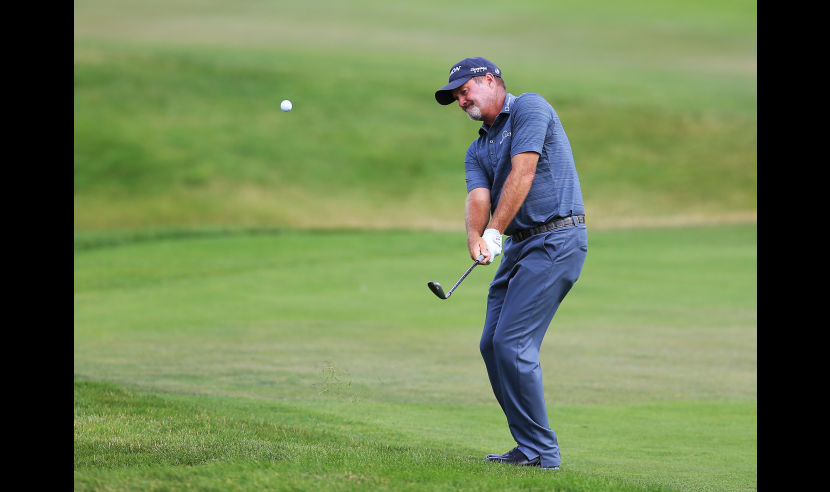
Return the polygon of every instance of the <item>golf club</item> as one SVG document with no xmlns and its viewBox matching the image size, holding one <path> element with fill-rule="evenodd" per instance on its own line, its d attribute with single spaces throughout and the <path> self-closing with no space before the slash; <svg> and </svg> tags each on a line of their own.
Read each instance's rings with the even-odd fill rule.
<svg viewBox="0 0 830 492">
<path fill-rule="evenodd" d="M 435 295 L 441 299 L 448 299 L 452 293 L 458 286 L 468 275 L 485 257 L 482 253 L 475 261 L 467 270 L 450 290 L 445 294 L 439 282 L 433 281 L 428 282 L 428 286 Z"/>
</svg>

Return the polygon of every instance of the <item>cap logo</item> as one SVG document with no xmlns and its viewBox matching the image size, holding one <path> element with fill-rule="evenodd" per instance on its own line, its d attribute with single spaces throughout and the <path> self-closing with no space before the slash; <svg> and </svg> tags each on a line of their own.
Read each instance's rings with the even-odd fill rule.
<svg viewBox="0 0 830 492">
<path fill-rule="evenodd" d="M 449 76 L 450 74 L 450 76 L 454 73 L 460 70 L 461 68 L 461 66 L 460 65 L 451 69 Z"/>
<path fill-rule="evenodd" d="M 471 67 L 470 70 L 470 72 L 476 73 L 480 72 L 488 70 L 487 69 L 487 67 Z"/>
</svg>

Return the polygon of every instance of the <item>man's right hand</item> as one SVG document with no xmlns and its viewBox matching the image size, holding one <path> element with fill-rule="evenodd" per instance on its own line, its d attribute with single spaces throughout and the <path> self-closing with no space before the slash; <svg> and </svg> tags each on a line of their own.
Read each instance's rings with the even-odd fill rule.
<svg viewBox="0 0 830 492">
<path fill-rule="evenodd" d="M 486 256 L 480 263 L 484 265 L 490 265 L 497 255 L 501 254 L 502 250 L 501 244 L 502 236 L 496 229 L 489 229 L 484 232 L 483 236 L 472 239 L 468 244 L 470 253 L 472 259 L 476 259 L 481 255 Z"/>
<path fill-rule="evenodd" d="M 492 256 L 489 252 L 486 245 L 486 241 L 481 237 L 476 238 L 471 240 L 468 245 L 471 258 L 474 260 L 478 259 L 479 256 L 484 255 L 485 257 L 480 263 L 484 265 L 489 264 L 492 260 Z"/>
</svg>

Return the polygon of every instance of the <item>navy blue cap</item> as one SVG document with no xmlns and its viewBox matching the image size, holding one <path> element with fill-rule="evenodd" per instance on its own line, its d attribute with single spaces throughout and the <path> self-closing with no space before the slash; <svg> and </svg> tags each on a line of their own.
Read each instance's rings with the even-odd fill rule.
<svg viewBox="0 0 830 492">
<path fill-rule="evenodd" d="M 484 75 L 490 73 L 497 77 L 501 77 L 501 71 L 497 66 L 485 58 L 479 57 L 466 58 L 453 65 L 450 71 L 448 84 L 436 91 L 435 95 L 436 101 L 443 105 L 448 105 L 454 101 L 452 91 L 465 83 L 471 78 Z"/>
</svg>

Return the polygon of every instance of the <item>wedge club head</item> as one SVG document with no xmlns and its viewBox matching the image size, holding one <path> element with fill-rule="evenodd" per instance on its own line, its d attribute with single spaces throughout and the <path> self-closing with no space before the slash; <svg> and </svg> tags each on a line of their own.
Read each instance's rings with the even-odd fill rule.
<svg viewBox="0 0 830 492">
<path fill-rule="evenodd" d="M 467 270 L 451 289 L 445 294 L 443 289 L 439 282 L 433 281 L 428 282 L 428 287 L 438 298 L 443 299 L 448 299 L 452 293 L 477 265 L 486 257 L 482 254 L 476 260 Z"/>
<path fill-rule="evenodd" d="M 441 299 L 446 299 L 450 296 L 445 295 L 442 287 L 439 282 L 433 281 L 428 282 L 428 286 L 435 295 Z"/>
</svg>

